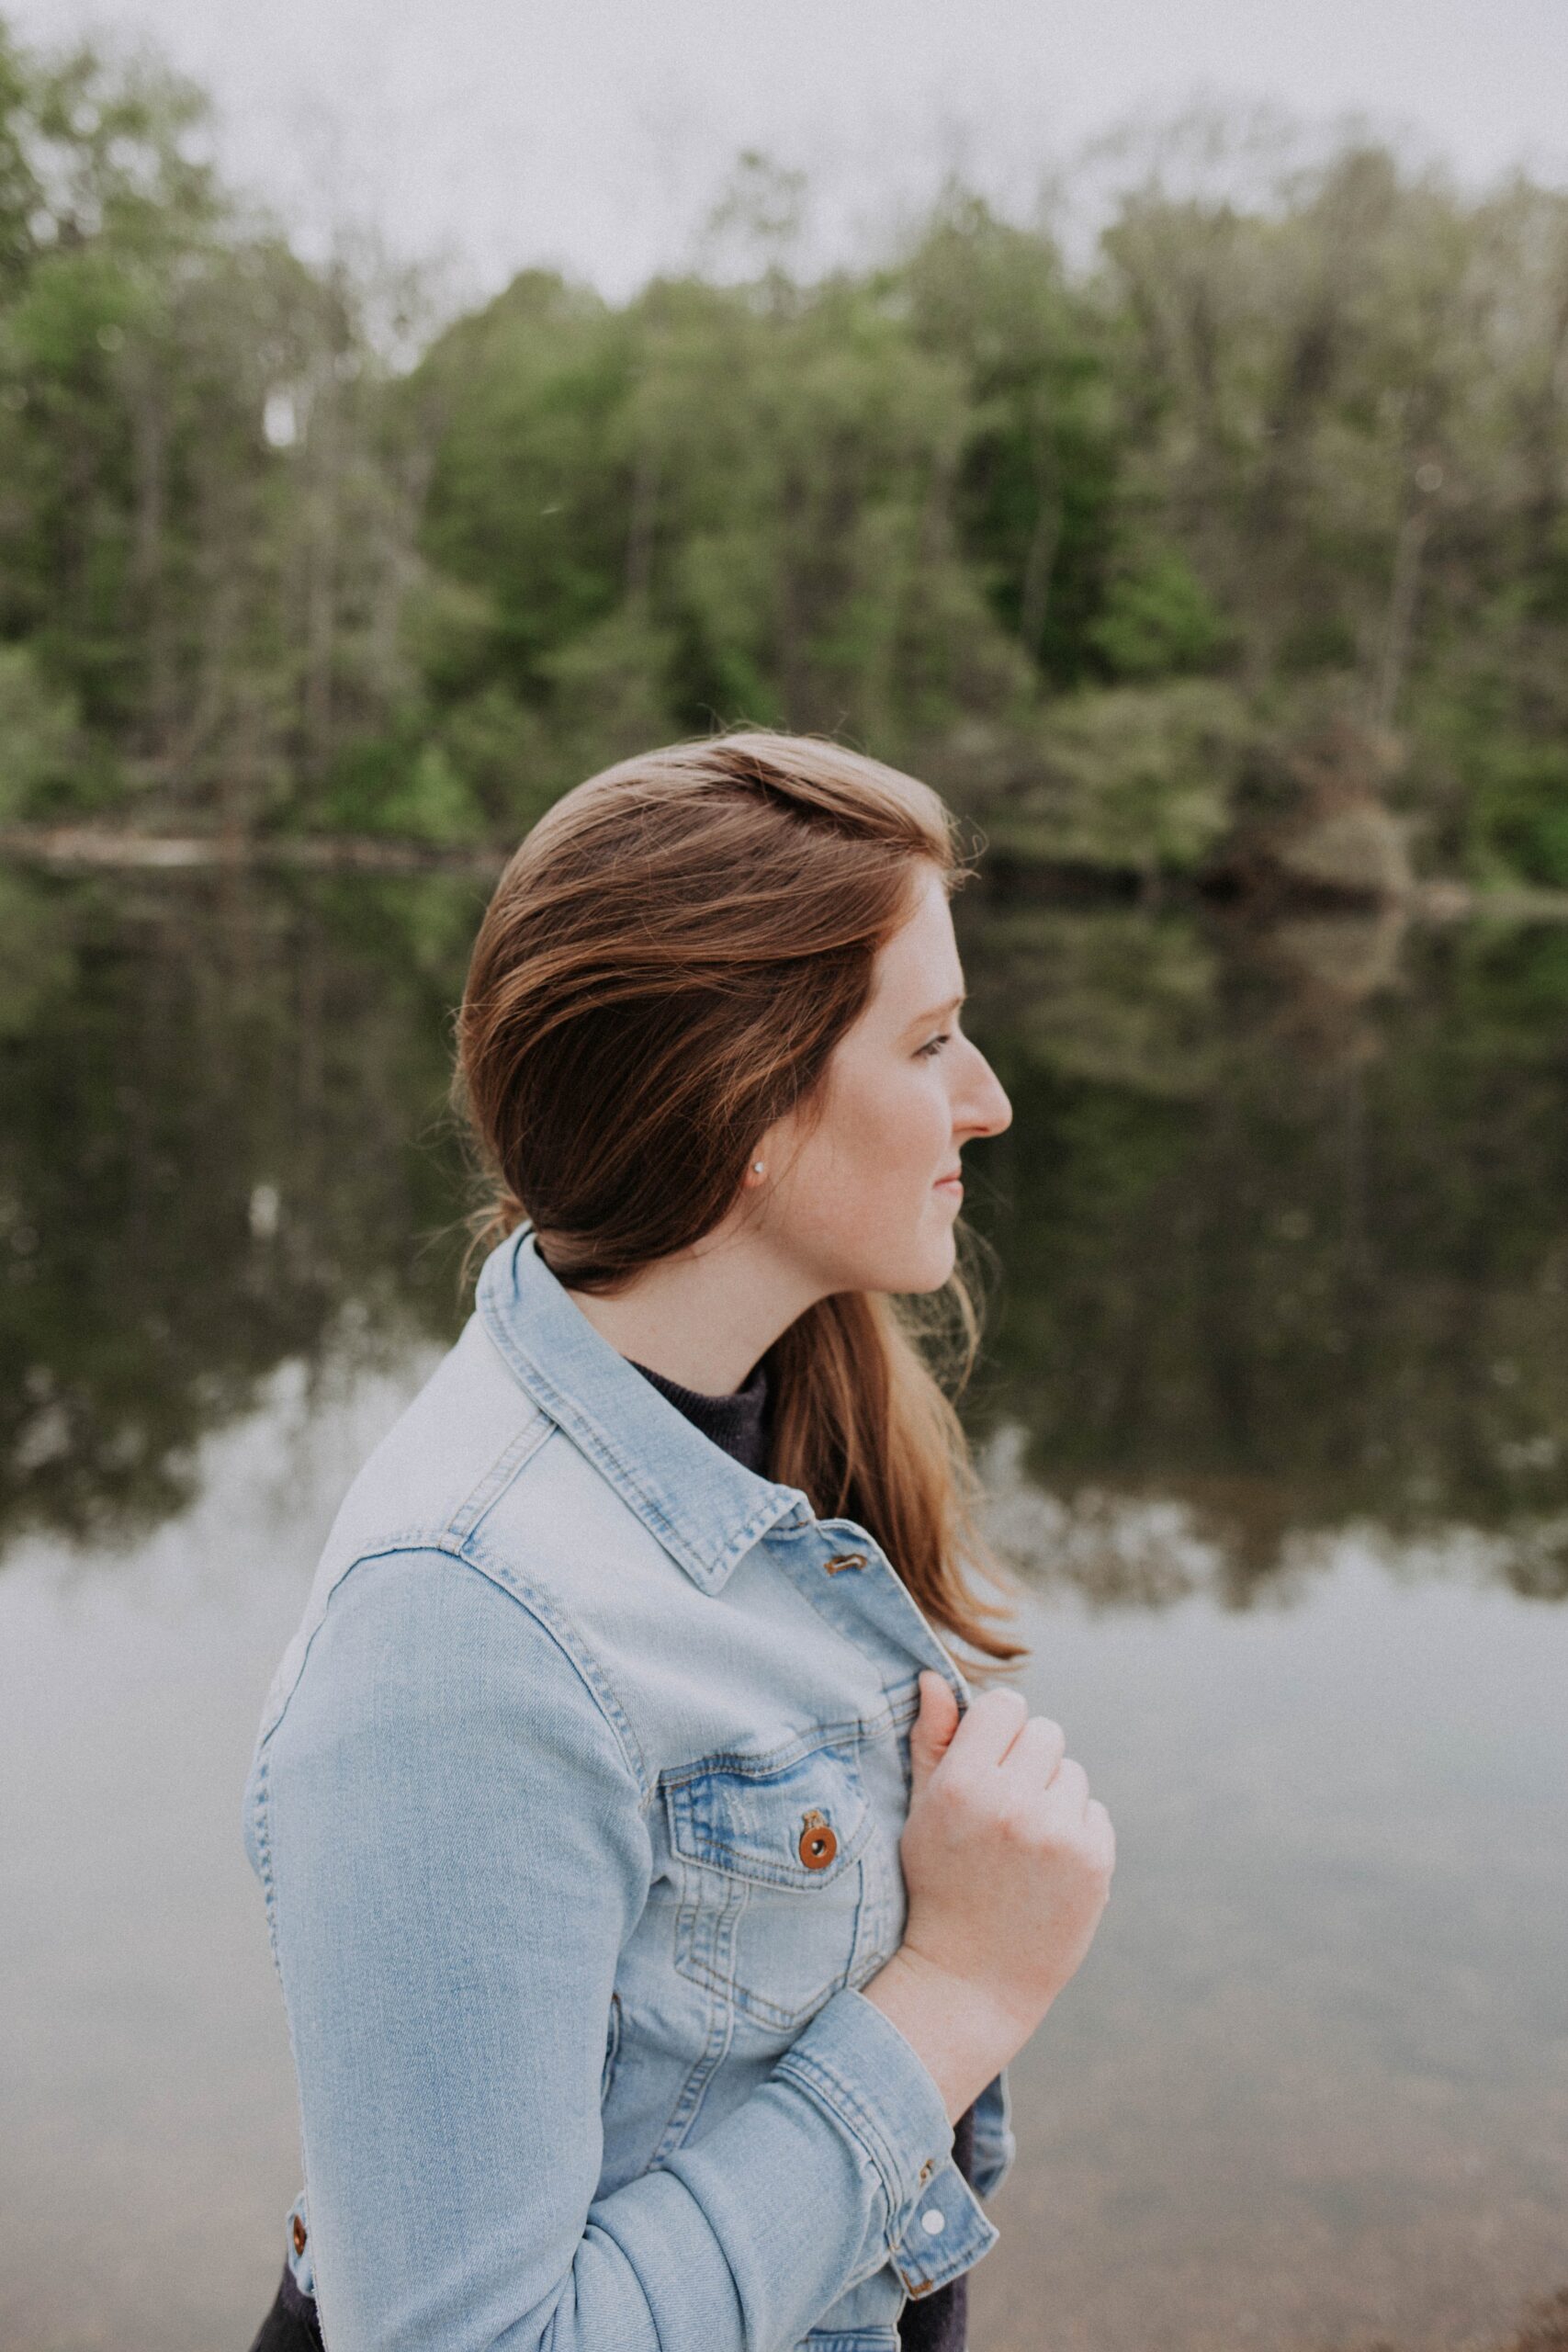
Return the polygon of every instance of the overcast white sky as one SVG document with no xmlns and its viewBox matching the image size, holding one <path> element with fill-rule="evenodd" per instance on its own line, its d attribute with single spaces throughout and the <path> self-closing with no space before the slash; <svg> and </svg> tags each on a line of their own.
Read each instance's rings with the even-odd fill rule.
<svg viewBox="0 0 1568 2352">
<path fill-rule="evenodd" d="M 1196 100 L 1284 110 L 1315 128 L 1352 113 L 1480 183 L 1521 162 L 1558 181 L 1568 180 L 1568 0 L 0 0 L 21 39 L 46 43 L 89 28 L 119 40 L 145 33 L 217 96 L 230 172 L 276 202 L 314 245 L 335 221 L 374 221 L 399 253 L 445 255 L 468 295 L 491 290 L 524 264 L 547 260 L 622 296 L 658 267 L 694 259 L 695 229 L 744 146 L 808 170 L 819 195 L 814 251 L 828 253 L 871 235 L 953 164 L 1016 212 L 1028 211 L 1037 182 L 1104 131 L 1175 114 Z"/>
</svg>

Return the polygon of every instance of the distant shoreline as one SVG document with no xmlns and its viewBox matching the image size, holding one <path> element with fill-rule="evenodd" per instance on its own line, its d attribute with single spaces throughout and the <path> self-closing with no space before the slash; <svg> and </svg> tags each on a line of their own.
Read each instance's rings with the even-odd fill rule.
<svg viewBox="0 0 1568 2352">
<path fill-rule="evenodd" d="M 310 869 L 400 873 L 447 872 L 498 876 L 508 853 L 488 848 L 357 835 L 217 833 L 158 834 L 94 826 L 0 828 L 0 857 L 64 866 L 168 870 L 231 865 L 293 866 Z"/>
<path fill-rule="evenodd" d="M 509 852 L 486 846 L 442 844 L 365 835 L 223 833 L 152 834 L 127 829 L 84 825 L 51 827 L 0 826 L 0 859 L 74 869 L 169 871 L 244 866 L 389 874 L 446 873 L 494 880 L 503 869 Z M 1413 919 L 1441 922 L 1483 915 L 1507 921 L 1568 921 L 1568 891 L 1519 884 L 1480 889 L 1458 878 L 1417 878 L 1404 892 L 1379 894 L 1277 886 L 1267 893 L 1269 906 L 1283 911 L 1371 912 L 1396 910 Z M 1216 889 L 1190 876 L 1162 876 L 1152 892 L 1140 877 L 1109 866 L 1028 864 L 1010 855 L 999 859 L 989 879 L 999 895 L 1089 902 L 1143 898 L 1165 904 L 1223 902 L 1247 905 L 1248 894 Z"/>
</svg>

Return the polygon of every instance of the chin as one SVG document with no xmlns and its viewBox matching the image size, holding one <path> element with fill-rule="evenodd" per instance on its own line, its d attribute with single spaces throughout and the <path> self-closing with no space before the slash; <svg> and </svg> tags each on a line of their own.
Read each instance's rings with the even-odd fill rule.
<svg viewBox="0 0 1568 2352">
<path fill-rule="evenodd" d="M 898 1253 L 895 1259 L 882 1261 L 874 1278 L 868 1278 L 859 1287 L 893 1294 L 915 1294 L 938 1290 L 951 1278 L 956 1260 L 956 1248 L 951 1225 L 942 1236 L 931 1236 Z"/>
</svg>

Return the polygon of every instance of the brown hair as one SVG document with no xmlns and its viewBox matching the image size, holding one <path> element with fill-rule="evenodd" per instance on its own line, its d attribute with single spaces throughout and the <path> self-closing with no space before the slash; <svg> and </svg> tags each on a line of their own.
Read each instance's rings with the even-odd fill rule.
<svg viewBox="0 0 1568 2352">
<path fill-rule="evenodd" d="M 470 1218 L 471 1259 L 528 1218 L 548 1240 L 550 1269 L 572 1289 L 612 1293 L 641 1266 L 693 1246 L 731 1209 L 757 1136 L 798 1105 L 806 1118 L 833 1048 L 868 1001 L 875 954 L 913 910 L 922 861 L 953 890 L 968 874 L 947 808 L 929 786 L 827 740 L 750 729 L 674 745 L 618 763 L 570 790 L 534 825 L 509 861 L 480 923 L 459 1014 L 453 1098 L 478 1144 L 488 1198 Z M 962 1426 L 937 1372 L 962 1389 L 978 1354 L 979 1319 L 968 1277 L 957 1270 L 940 1292 L 904 1298 L 852 1289 L 819 1299 L 767 1351 L 773 1407 L 769 1476 L 804 1491 L 818 1517 L 850 1517 L 874 1535 L 930 1620 L 994 1662 L 1021 1659 L 1028 1650 L 987 1632 L 986 1621 L 1011 1614 L 972 1590 L 971 1572 L 1010 1584 L 979 1531 L 981 1497 Z M 960 1256 L 976 1260 L 977 1237 L 960 1227 Z"/>
</svg>

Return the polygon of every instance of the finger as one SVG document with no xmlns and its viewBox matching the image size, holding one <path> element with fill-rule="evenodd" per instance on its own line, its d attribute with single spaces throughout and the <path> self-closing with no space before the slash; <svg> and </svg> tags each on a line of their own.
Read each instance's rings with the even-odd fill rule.
<svg viewBox="0 0 1568 2352">
<path fill-rule="evenodd" d="M 919 1677 L 920 1709 L 910 1730 L 911 1795 L 919 1792 L 949 1746 L 960 1720 L 956 1696 L 943 1676 L 929 1670 Z"/>
<path fill-rule="evenodd" d="M 1032 1715 L 1021 1729 L 1003 1758 L 1003 1770 L 1014 1772 L 1032 1788 L 1041 1790 L 1049 1784 L 1065 1754 L 1065 1733 L 1061 1725 L 1049 1718 Z"/>
<path fill-rule="evenodd" d="M 952 1740 L 950 1752 L 955 1763 L 961 1757 L 967 1770 L 997 1765 L 1029 1715 L 1027 1702 L 1018 1690 L 995 1685 L 978 1693 L 972 1701 Z"/>
<path fill-rule="evenodd" d="M 1064 1756 L 1043 1793 L 1045 1803 L 1054 1808 L 1061 1817 L 1075 1825 L 1082 1824 L 1089 1801 L 1089 1783 L 1084 1768 L 1073 1758 Z"/>
</svg>

